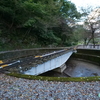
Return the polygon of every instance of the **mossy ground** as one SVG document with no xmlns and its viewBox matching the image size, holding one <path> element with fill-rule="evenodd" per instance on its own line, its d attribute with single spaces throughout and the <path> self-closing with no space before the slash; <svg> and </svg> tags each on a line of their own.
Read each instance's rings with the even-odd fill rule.
<svg viewBox="0 0 100 100">
<path fill-rule="evenodd" d="M 14 73 L 8 73 L 10 74 L 6 74 L 12 76 L 19 78 L 23 78 L 31 80 L 36 80 L 49 81 L 53 81 L 66 82 L 87 82 L 96 81 L 100 81 L 100 76 L 90 77 L 70 77 L 72 78 L 68 77 L 50 77 L 40 76 L 26 75 Z"/>
</svg>

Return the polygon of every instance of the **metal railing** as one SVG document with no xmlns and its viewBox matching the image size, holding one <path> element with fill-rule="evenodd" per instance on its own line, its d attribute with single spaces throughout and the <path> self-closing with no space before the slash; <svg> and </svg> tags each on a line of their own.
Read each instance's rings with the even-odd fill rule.
<svg viewBox="0 0 100 100">
<path fill-rule="evenodd" d="M 100 49 L 100 45 L 94 45 L 96 46 L 92 45 L 78 45 L 77 48 L 81 48 L 88 49 Z"/>
</svg>

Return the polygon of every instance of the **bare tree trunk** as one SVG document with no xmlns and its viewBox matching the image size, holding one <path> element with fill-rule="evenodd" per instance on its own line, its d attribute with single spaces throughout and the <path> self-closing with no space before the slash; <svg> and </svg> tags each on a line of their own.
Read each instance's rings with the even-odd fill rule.
<svg viewBox="0 0 100 100">
<path fill-rule="evenodd" d="M 88 42 L 85 44 L 88 45 L 92 38 L 93 37 L 89 38 Z"/>
<path fill-rule="evenodd" d="M 91 23 L 91 30 L 92 38 L 93 48 L 95 48 L 95 44 L 94 35 L 96 29 L 94 27 L 94 23 Z"/>
<path fill-rule="evenodd" d="M 93 48 L 95 48 L 95 44 L 94 35 L 94 32 L 96 31 L 92 30 L 92 38 Z"/>
<path fill-rule="evenodd" d="M 85 37 L 84 41 L 84 45 L 86 45 L 86 43 L 87 39 Z"/>
<path fill-rule="evenodd" d="M 94 34 L 92 39 L 93 41 L 93 48 L 95 48 L 95 45 Z"/>
</svg>

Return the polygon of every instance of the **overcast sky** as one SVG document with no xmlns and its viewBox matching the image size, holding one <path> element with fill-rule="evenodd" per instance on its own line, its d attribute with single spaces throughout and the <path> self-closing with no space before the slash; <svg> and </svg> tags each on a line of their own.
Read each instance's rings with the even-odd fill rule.
<svg viewBox="0 0 100 100">
<path fill-rule="evenodd" d="M 100 0 L 68 0 L 72 2 L 76 5 L 76 6 L 79 11 L 80 7 L 85 7 L 86 8 L 91 6 L 94 7 L 94 8 L 99 6 L 100 8 Z"/>
</svg>

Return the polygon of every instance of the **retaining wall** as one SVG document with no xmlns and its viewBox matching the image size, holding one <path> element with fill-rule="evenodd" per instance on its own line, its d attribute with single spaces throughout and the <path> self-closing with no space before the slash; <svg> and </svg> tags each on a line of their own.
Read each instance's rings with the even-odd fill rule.
<svg viewBox="0 0 100 100">
<path fill-rule="evenodd" d="M 53 51 L 61 50 L 61 48 L 51 48 L 53 49 L 49 48 L 37 48 L 33 49 L 29 49 L 17 50 L 10 51 L 0 52 L 0 60 L 2 60 L 6 61 L 15 59 L 23 57 L 32 56 L 43 55 L 41 54 L 49 53 Z"/>
<path fill-rule="evenodd" d="M 71 56 L 71 57 L 85 60 L 90 61 L 92 63 L 94 63 L 100 65 L 100 50 L 88 49 L 77 49 L 77 52 L 72 54 L 74 55 Z"/>
</svg>

